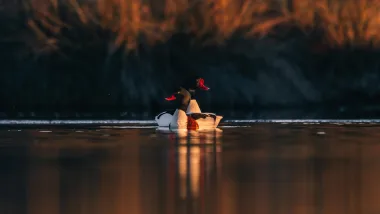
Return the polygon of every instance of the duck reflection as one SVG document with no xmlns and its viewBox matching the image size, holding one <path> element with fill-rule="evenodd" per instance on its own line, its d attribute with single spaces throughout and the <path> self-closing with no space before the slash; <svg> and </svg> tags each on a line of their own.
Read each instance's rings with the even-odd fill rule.
<svg viewBox="0 0 380 214">
<path fill-rule="evenodd" d="M 178 174 L 178 184 L 177 188 L 172 188 L 177 190 L 178 197 L 180 206 L 178 208 L 189 211 L 192 213 L 205 213 L 205 203 L 206 199 L 211 200 L 215 199 L 217 195 L 212 195 L 205 191 L 217 186 L 216 182 L 207 182 L 211 180 L 216 180 L 217 174 L 221 167 L 220 154 L 222 150 L 221 147 L 221 142 L 222 130 L 218 129 L 207 131 L 170 131 L 163 129 L 158 129 L 158 132 L 166 133 L 171 142 L 169 149 L 176 154 L 177 160 L 171 160 L 177 163 L 175 169 L 170 169 L 168 173 L 169 181 L 168 186 L 174 186 L 175 174 Z M 171 173 L 172 170 L 178 171 L 177 173 Z M 211 207 L 214 203 L 210 204 L 206 207 Z M 177 210 L 177 213 L 182 210 Z"/>
<path fill-rule="evenodd" d="M 214 135 L 211 133 L 206 133 L 192 132 L 189 139 L 182 138 L 177 141 L 179 145 L 177 149 L 178 155 L 178 171 L 180 179 L 180 195 L 182 199 L 193 198 L 198 198 L 199 196 L 200 189 L 204 187 L 204 180 L 209 174 L 214 166 L 213 160 L 221 150 L 219 138 L 214 138 Z M 215 147 L 205 146 L 201 145 L 215 144 Z M 190 181 L 188 184 L 188 180 Z"/>
</svg>

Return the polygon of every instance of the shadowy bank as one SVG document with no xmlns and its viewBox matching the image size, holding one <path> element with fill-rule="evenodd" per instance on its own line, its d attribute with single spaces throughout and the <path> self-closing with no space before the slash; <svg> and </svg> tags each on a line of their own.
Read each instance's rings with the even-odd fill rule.
<svg viewBox="0 0 380 214">
<path fill-rule="evenodd" d="M 30 4 L 16 7 L 4 6 L 0 14 L 3 25 L 0 30 L 0 55 L 1 59 L 0 88 L 1 111 L 8 112 L 26 111 L 53 112 L 118 112 L 122 111 L 155 112 L 174 106 L 163 100 L 184 77 L 195 74 L 204 77 L 211 91 L 199 93 L 198 101 L 203 111 L 248 110 L 255 108 L 269 108 L 273 109 L 318 106 L 354 106 L 379 104 L 380 92 L 379 53 L 376 39 L 356 30 L 355 23 L 351 23 L 351 28 L 341 28 L 337 23 L 334 29 L 321 27 L 329 24 L 320 13 L 310 18 L 299 13 L 294 3 L 284 6 L 271 7 L 267 5 L 250 5 L 253 9 L 247 14 L 244 4 L 233 11 L 227 11 L 229 5 L 224 5 L 225 14 L 219 18 L 215 10 L 224 7 L 222 3 L 231 1 L 213 1 L 213 10 L 201 5 L 170 9 L 168 2 L 162 10 L 139 3 L 121 5 L 116 9 L 99 0 L 95 3 L 58 3 L 54 1 L 46 1 L 43 6 Z M 311 21 L 304 23 L 307 17 L 318 24 L 311 28 Z"/>
</svg>

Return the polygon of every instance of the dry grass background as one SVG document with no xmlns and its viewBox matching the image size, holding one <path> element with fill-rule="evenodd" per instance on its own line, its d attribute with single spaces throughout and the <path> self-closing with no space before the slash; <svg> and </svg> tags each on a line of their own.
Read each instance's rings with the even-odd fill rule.
<svg viewBox="0 0 380 214">
<path fill-rule="evenodd" d="M 354 94 L 364 97 L 372 103 L 373 97 L 380 96 L 380 65 L 378 60 L 380 43 L 380 0 L 160 0 L 24 0 L 10 1 L 0 0 L 0 18 L 2 25 L 0 32 L 0 56 L 2 60 L 0 76 L 0 100 L 11 109 L 38 106 L 49 108 L 82 108 L 86 110 L 101 106 L 125 109 L 135 105 L 140 109 L 155 109 L 165 104 L 163 100 L 171 84 L 183 76 L 194 73 L 203 75 L 219 92 L 204 98 L 205 107 L 213 105 L 235 107 L 259 105 L 299 105 L 329 101 L 333 102 L 345 99 L 350 103 Z M 313 47 L 322 52 L 315 54 Z"/>
<path fill-rule="evenodd" d="M 341 47 L 345 46 L 356 47 L 380 46 L 380 1 L 374 0 L 346 0 L 342 1 L 334 0 L 167 0 L 160 2 L 148 0 L 30 0 L 23 2 L 22 8 L 26 13 L 27 24 L 41 43 L 45 49 L 54 50 L 58 49 L 58 44 L 65 36 L 62 31 L 72 28 L 72 23 L 93 29 L 97 28 L 110 32 L 110 38 L 115 47 L 124 47 L 128 50 L 134 50 L 140 43 L 151 45 L 168 40 L 173 35 L 177 33 L 192 33 L 194 41 L 203 44 L 222 44 L 231 37 L 238 35 L 246 39 L 259 39 L 271 33 L 276 33 L 276 26 L 291 26 L 302 30 L 306 36 L 312 36 L 317 32 L 321 33 L 320 41 L 332 47 Z"/>
</svg>

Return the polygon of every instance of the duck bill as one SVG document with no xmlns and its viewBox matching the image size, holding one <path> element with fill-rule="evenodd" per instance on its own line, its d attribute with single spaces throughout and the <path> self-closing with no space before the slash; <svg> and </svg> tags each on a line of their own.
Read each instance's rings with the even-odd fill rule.
<svg viewBox="0 0 380 214">
<path fill-rule="evenodd" d="M 204 85 L 200 85 L 199 88 L 206 91 L 210 89 L 210 88 Z"/>
<path fill-rule="evenodd" d="M 206 91 L 210 89 L 211 88 L 207 87 L 204 83 L 204 80 L 202 79 L 200 79 L 199 82 L 199 88 Z"/>
<path fill-rule="evenodd" d="M 165 100 L 170 101 L 176 100 L 176 96 L 175 95 L 171 95 L 170 97 L 165 98 Z"/>
</svg>

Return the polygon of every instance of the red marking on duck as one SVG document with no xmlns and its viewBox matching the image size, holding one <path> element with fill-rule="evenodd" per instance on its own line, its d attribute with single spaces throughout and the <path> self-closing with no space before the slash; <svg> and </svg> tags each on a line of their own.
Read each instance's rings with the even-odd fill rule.
<svg viewBox="0 0 380 214">
<path fill-rule="evenodd" d="M 209 90 L 210 88 L 206 86 L 205 86 L 204 82 L 205 82 L 203 78 L 199 78 L 198 83 L 198 87 L 201 89 L 205 90 Z"/>
<path fill-rule="evenodd" d="M 175 95 L 173 95 L 170 97 L 164 98 L 168 101 L 172 101 L 177 99 L 176 98 Z"/>
<path fill-rule="evenodd" d="M 187 129 L 190 130 L 198 130 L 199 128 L 199 126 L 196 120 L 190 116 L 188 116 L 187 119 Z"/>
</svg>

